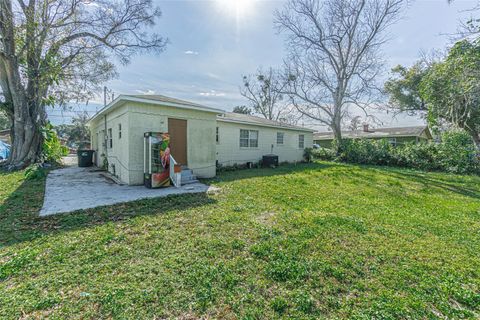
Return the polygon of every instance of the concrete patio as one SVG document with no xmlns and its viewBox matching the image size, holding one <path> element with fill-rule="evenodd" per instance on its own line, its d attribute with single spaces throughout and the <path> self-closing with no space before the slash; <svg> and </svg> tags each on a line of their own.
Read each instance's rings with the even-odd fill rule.
<svg viewBox="0 0 480 320">
<path fill-rule="evenodd" d="M 101 175 L 99 171 L 95 167 L 81 168 L 74 165 L 67 167 L 55 170 L 49 173 L 46 183 L 46 187 L 43 206 L 40 212 L 40 216 L 45 216 L 108 205 L 138 200 L 140 199 L 162 197 L 173 195 L 189 193 L 202 193 L 211 190 L 211 187 L 201 183 L 195 183 L 186 185 L 179 188 L 174 187 L 155 189 L 149 189 L 143 186 L 137 186 L 119 185 Z"/>
</svg>

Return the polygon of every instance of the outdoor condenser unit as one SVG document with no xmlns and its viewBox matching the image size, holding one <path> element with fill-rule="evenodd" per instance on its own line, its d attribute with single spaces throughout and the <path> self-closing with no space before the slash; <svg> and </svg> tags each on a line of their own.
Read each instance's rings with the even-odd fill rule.
<svg viewBox="0 0 480 320">
<path fill-rule="evenodd" d="M 148 188 L 157 188 L 170 186 L 170 172 L 169 168 L 170 164 L 170 137 L 168 133 L 156 132 L 146 132 L 144 135 L 144 185 Z"/>
</svg>

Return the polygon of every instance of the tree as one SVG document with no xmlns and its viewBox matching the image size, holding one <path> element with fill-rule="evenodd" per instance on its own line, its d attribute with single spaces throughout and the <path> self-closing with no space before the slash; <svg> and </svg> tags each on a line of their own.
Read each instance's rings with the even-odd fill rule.
<svg viewBox="0 0 480 320">
<path fill-rule="evenodd" d="M 56 130 L 59 136 L 67 138 L 67 141 L 70 146 L 76 146 L 82 148 L 86 144 L 90 143 L 90 131 L 87 125 L 88 119 L 89 121 L 89 116 L 87 112 L 83 112 L 72 118 L 72 124 L 66 125 L 61 125 L 56 127 Z"/>
<path fill-rule="evenodd" d="M 348 124 L 348 129 L 351 131 L 355 131 L 362 127 L 362 117 L 360 116 L 354 116 L 350 121 L 349 126 Z"/>
<path fill-rule="evenodd" d="M 463 40 L 456 43 L 450 50 L 445 60 L 440 62 L 434 63 L 423 78 L 419 86 L 420 94 L 427 103 L 428 111 L 428 118 L 431 123 L 435 123 L 440 120 L 443 120 L 465 130 L 471 136 L 475 143 L 478 151 L 480 151 L 480 45 L 479 41 L 473 41 Z"/>
<path fill-rule="evenodd" d="M 265 71 L 264 72 L 260 67 L 254 75 L 243 76 L 243 86 L 240 92 L 242 96 L 248 99 L 253 110 L 265 118 L 270 120 L 279 121 L 286 118 L 285 112 L 287 108 L 288 98 L 284 93 L 286 85 L 278 72 L 271 68 Z"/>
<path fill-rule="evenodd" d="M 396 66 L 391 70 L 395 77 L 391 77 L 385 84 L 384 89 L 389 96 L 389 106 L 397 112 L 405 112 L 410 115 L 415 115 L 419 113 L 425 114 L 427 110 L 426 100 L 420 95 L 419 87 L 422 80 L 428 71 L 428 67 L 422 62 L 418 62 L 409 68 L 404 67 L 400 65 Z"/>
<path fill-rule="evenodd" d="M 46 124 L 45 105 L 60 105 L 72 99 L 86 99 L 98 91 L 100 84 L 116 75 L 115 66 L 111 61 L 114 56 L 122 63 L 128 63 L 133 54 L 148 50 L 156 52 L 163 51 L 167 40 L 154 33 L 147 33 L 147 28 L 153 26 L 160 13 L 159 9 L 152 6 L 151 0 L 99 0 L 94 2 L 86 0 L 31 0 L 27 3 L 22 0 L 0 0 L 0 86 L 2 93 L 0 108 L 5 111 L 12 122 L 12 149 L 9 165 L 15 168 L 22 167 L 40 159 L 42 140 L 41 128 Z"/>
<path fill-rule="evenodd" d="M 238 106 L 234 107 L 233 112 L 236 113 L 250 115 L 252 115 L 252 111 L 251 109 L 244 105 L 240 106 Z"/>
<path fill-rule="evenodd" d="M 276 11 L 275 23 L 279 31 L 287 36 L 287 47 L 289 54 L 285 62 L 286 68 L 285 77 L 288 84 L 287 90 L 296 109 L 305 116 L 331 128 L 336 140 L 341 140 L 341 127 L 342 119 L 349 114 L 349 108 L 355 106 L 365 111 L 367 106 L 376 100 L 377 89 L 376 80 L 383 66 L 380 49 L 386 41 L 385 32 L 388 27 L 397 20 L 403 6 L 403 0 L 328 0 L 324 1 L 312 0 L 290 0 L 282 11 Z"/>
</svg>

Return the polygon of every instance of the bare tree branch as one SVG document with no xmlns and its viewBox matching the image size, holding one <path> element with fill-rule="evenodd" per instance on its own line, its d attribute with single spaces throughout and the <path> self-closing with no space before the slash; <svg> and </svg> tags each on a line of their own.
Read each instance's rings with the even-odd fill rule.
<svg viewBox="0 0 480 320">
<path fill-rule="evenodd" d="M 290 0 L 282 11 L 277 11 L 275 21 L 277 29 L 287 37 L 288 57 L 285 61 L 284 79 L 289 83 L 285 90 L 300 113 L 314 120 L 331 127 L 337 139 L 341 140 L 341 129 L 342 119 L 350 114 L 347 108 L 355 106 L 366 113 L 366 106 L 378 100 L 380 90 L 376 80 L 382 70 L 381 47 L 387 41 L 385 30 L 398 19 L 405 0 L 328 0 L 324 1 L 312 0 Z"/>
</svg>

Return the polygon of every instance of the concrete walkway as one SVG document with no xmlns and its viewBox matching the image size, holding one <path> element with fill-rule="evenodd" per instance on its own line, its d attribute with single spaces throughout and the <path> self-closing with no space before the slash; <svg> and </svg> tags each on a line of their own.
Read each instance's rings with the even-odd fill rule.
<svg viewBox="0 0 480 320">
<path fill-rule="evenodd" d="M 164 197 L 169 195 L 191 193 L 201 193 L 209 191 L 209 186 L 201 183 L 195 183 L 186 185 L 179 188 L 174 187 L 154 189 L 149 189 L 143 186 L 135 186 L 119 185 L 107 179 L 92 167 L 88 168 L 80 168 L 76 166 L 72 166 L 51 171 L 47 178 L 46 187 L 43 206 L 40 212 L 40 216 L 44 216 L 107 205 L 132 201 L 147 198 Z"/>
</svg>

